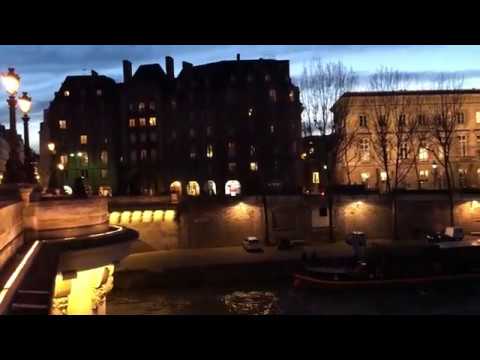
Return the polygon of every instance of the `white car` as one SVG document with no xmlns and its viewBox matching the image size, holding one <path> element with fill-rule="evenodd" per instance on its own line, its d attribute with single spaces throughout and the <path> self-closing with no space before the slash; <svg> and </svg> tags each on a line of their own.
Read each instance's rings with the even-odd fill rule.
<svg viewBox="0 0 480 360">
<path fill-rule="evenodd" d="M 248 237 L 243 240 L 243 246 L 246 251 L 257 251 L 262 249 L 262 247 L 260 241 L 255 237 Z"/>
</svg>

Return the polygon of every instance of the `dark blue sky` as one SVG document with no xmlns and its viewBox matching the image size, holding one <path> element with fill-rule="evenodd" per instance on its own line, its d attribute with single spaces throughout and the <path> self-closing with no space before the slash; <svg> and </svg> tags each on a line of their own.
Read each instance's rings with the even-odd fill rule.
<svg viewBox="0 0 480 360">
<path fill-rule="evenodd" d="M 425 74 L 440 72 L 462 72 L 465 77 L 465 88 L 480 88 L 480 70 L 478 64 L 480 57 L 480 46 L 416 46 L 394 45 L 385 46 L 359 45 L 318 46 L 296 45 L 279 45 L 271 46 L 263 45 L 245 46 L 230 45 L 132 46 L 66 46 L 0 46 L 0 71 L 4 71 L 12 65 L 22 77 L 20 91 L 28 91 L 33 98 L 34 103 L 32 113 L 31 140 L 33 148 L 37 148 L 39 124 L 43 115 L 42 111 L 53 97 L 53 93 L 58 89 L 66 75 L 87 74 L 93 69 L 102 74 L 110 76 L 117 80 L 121 80 L 121 60 L 127 59 L 133 62 L 134 70 L 141 64 L 159 62 L 163 67 L 166 54 L 175 58 L 175 69 L 178 74 L 182 61 L 188 61 L 196 65 L 209 62 L 232 59 L 239 53 L 243 59 L 267 58 L 286 59 L 291 60 L 291 72 L 293 76 L 298 75 L 307 61 L 313 58 L 320 58 L 325 61 L 341 61 L 363 75 L 367 75 L 382 66 L 392 67 L 401 71 Z M 8 126 L 8 115 L 5 101 L 0 100 L 0 122 Z M 18 130 L 22 134 L 22 127 L 18 125 Z"/>
</svg>

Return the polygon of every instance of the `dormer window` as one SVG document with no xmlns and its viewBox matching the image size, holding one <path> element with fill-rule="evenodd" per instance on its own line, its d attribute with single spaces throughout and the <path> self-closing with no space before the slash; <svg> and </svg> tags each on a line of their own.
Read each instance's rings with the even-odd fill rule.
<svg viewBox="0 0 480 360">
<path fill-rule="evenodd" d="M 138 104 L 138 110 L 140 111 L 144 111 L 145 109 L 145 103 L 141 102 Z"/>
</svg>

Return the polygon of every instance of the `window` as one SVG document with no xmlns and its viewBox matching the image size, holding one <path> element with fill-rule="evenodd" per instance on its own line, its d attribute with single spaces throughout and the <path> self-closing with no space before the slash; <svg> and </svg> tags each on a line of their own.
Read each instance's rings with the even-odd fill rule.
<svg viewBox="0 0 480 360">
<path fill-rule="evenodd" d="M 360 127 L 366 127 L 368 126 L 367 121 L 367 116 L 365 115 L 360 115 L 359 118 L 359 123 Z"/>
<path fill-rule="evenodd" d="M 480 156 L 480 137 L 478 134 L 476 137 L 476 145 L 477 155 Z"/>
<path fill-rule="evenodd" d="M 439 159 L 443 159 L 444 157 L 444 149 L 440 144 L 438 147 L 438 157 Z"/>
<path fill-rule="evenodd" d="M 101 169 L 101 178 L 105 179 L 106 177 L 107 179 L 108 174 L 108 170 L 106 169 Z"/>
<path fill-rule="evenodd" d="M 241 194 L 241 186 L 239 181 L 235 180 L 230 180 L 226 182 L 225 187 L 225 194 L 233 197 Z"/>
<path fill-rule="evenodd" d="M 420 170 L 419 172 L 419 176 L 421 180 L 427 180 L 429 175 L 429 171 L 427 170 Z"/>
<path fill-rule="evenodd" d="M 250 162 L 250 170 L 254 172 L 258 170 L 258 163 L 256 162 Z"/>
<path fill-rule="evenodd" d="M 155 102 L 151 101 L 149 104 L 149 109 L 151 110 L 155 110 L 156 107 Z"/>
<path fill-rule="evenodd" d="M 314 184 L 318 184 L 320 183 L 320 179 L 319 172 L 313 172 L 312 175 L 312 183 Z"/>
<path fill-rule="evenodd" d="M 190 157 L 191 159 L 195 159 L 197 155 L 195 146 L 192 146 L 190 150 Z"/>
<path fill-rule="evenodd" d="M 314 153 L 315 150 L 314 147 L 310 147 L 308 152 L 310 155 Z"/>
<path fill-rule="evenodd" d="M 361 138 L 360 146 L 361 160 L 364 161 L 369 161 L 370 159 L 370 151 L 369 144 L 370 146 L 369 139 L 367 138 L 363 138 L 362 140 Z"/>
<path fill-rule="evenodd" d="M 189 132 L 189 136 L 192 138 L 196 137 L 195 136 L 195 129 L 191 128 L 190 128 Z"/>
<path fill-rule="evenodd" d="M 248 111 L 248 117 L 251 117 L 253 114 L 253 108 L 249 108 Z"/>
<path fill-rule="evenodd" d="M 406 142 L 402 142 L 400 146 L 400 151 L 399 158 L 402 160 L 407 159 L 408 155 L 408 147 Z"/>
<path fill-rule="evenodd" d="M 207 144 L 207 155 L 206 153 L 207 158 L 212 158 L 213 156 L 213 146 L 209 144 L 208 146 Z"/>
<path fill-rule="evenodd" d="M 291 102 L 294 102 L 295 100 L 295 92 L 292 90 L 290 90 L 289 94 L 289 98 Z"/>
<path fill-rule="evenodd" d="M 130 118 L 129 121 L 129 127 L 132 128 L 136 126 L 136 122 L 134 118 Z"/>
<path fill-rule="evenodd" d="M 88 155 L 89 154 L 85 153 L 80 157 L 80 162 L 82 166 L 88 166 L 88 159 L 89 161 Z"/>
<path fill-rule="evenodd" d="M 60 157 L 60 163 L 65 166 L 67 165 L 68 161 L 68 156 L 66 154 L 62 154 Z"/>
<path fill-rule="evenodd" d="M 65 90 L 64 92 L 64 96 L 67 97 L 71 96 L 70 95 L 70 91 L 69 90 Z"/>
<path fill-rule="evenodd" d="M 132 161 L 133 163 L 137 161 L 137 154 L 135 150 L 133 150 L 130 154 L 131 163 Z"/>
<path fill-rule="evenodd" d="M 142 142 L 142 143 L 146 142 L 147 135 L 145 134 L 147 133 L 141 133 L 140 136 L 140 142 Z"/>
<path fill-rule="evenodd" d="M 67 129 L 67 124 L 66 120 L 59 120 L 59 128 L 62 129 Z"/>
<path fill-rule="evenodd" d="M 145 109 L 145 103 L 141 102 L 138 104 L 138 110 L 140 111 L 144 111 Z"/>
<path fill-rule="evenodd" d="M 426 147 L 425 146 L 421 146 L 419 149 L 419 160 L 422 161 L 427 161 L 428 159 L 428 151 Z"/>
<path fill-rule="evenodd" d="M 136 142 L 136 135 L 134 134 L 130 134 L 130 142 L 133 144 L 137 143 Z"/>
<path fill-rule="evenodd" d="M 140 118 L 139 121 L 139 126 L 141 127 L 145 127 L 146 125 L 146 119 L 144 118 Z"/>
<path fill-rule="evenodd" d="M 152 149 L 151 152 L 151 160 L 154 161 L 156 160 L 157 156 L 157 151 L 154 149 Z"/>
<path fill-rule="evenodd" d="M 232 162 L 228 163 L 228 169 L 230 172 L 234 172 L 236 169 L 236 164 L 235 162 Z"/>
<path fill-rule="evenodd" d="M 212 136 L 213 132 L 213 130 L 212 126 L 207 126 L 206 131 L 206 135 L 208 136 Z"/>
<path fill-rule="evenodd" d="M 385 127 L 387 126 L 387 122 L 386 117 L 385 115 L 383 115 L 379 116 L 378 126 L 379 125 L 381 127 Z"/>
<path fill-rule="evenodd" d="M 277 102 L 277 94 L 275 89 L 270 89 L 269 92 L 269 96 L 272 102 Z"/>
<path fill-rule="evenodd" d="M 271 76 L 268 74 L 266 74 L 265 77 L 265 81 L 267 82 L 271 80 Z"/>
<path fill-rule="evenodd" d="M 398 122 L 399 126 L 401 126 L 402 127 L 406 125 L 406 118 L 405 114 L 400 114 L 399 117 Z"/>
<path fill-rule="evenodd" d="M 103 94 L 101 89 L 97 89 L 96 91 L 96 95 L 98 96 L 102 96 L 102 94 Z"/>
<path fill-rule="evenodd" d="M 105 150 L 104 149 L 101 153 L 100 157 L 101 161 L 103 164 L 107 164 L 108 162 L 108 152 Z"/>
<path fill-rule="evenodd" d="M 480 124 L 480 111 L 478 111 L 475 113 L 476 123 L 479 124 Z"/>
<path fill-rule="evenodd" d="M 273 134 L 275 130 L 275 128 L 273 124 L 271 124 L 269 128 L 270 129 L 270 133 Z"/>
<path fill-rule="evenodd" d="M 157 138 L 156 134 L 155 132 L 151 132 L 150 135 L 150 141 L 152 142 L 156 142 Z"/>
<path fill-rule="evenodd" d="M 383 183 L 384 182 L 387 180 L 387 175 L 386 171 L 381 171 L 380 174 L 380 179 Z"/>
<path fill-rule="evenodd" d="M 236 147 L 234 142 L 228 142 L 227 147 L 228 157 L 235 157 L 236 153 Z"/>
<path fill-rule="evenodd" d="M 129 105 L 129 110 L 132 111 L 134 110 L 134 105 L 135 104 L 131 103 Z"/>
<path fill-rule="evenodd" d="M 458 137 L 460 148 L 460 156 L 465 157 L 468 155 L 467 145 L 466 136 L 467 135 L 462 135 L 458 136 Z"/>
<path fill-rule="evenodd" d="M 80 138 L 80 144 L 87 144 L 87 135 L 81 135 Z"/>
<path fill-rule="evenodd" d="M 200 187 L 197 181 L 189 181 L 187 184 L 187 194 L 190 196 L 199 196 L 200 194 Z"/>
<path fill-rule="evenodd" d="M 458 124 L 464 124 L 465 122 L 465 120 L 464 113 L 462 112 L 458 113 L 456 113 L 454 117 L 456 120 Z"/>
<path fill-rule="evenodd" d="M 252 74 L 248 74 L 247 78 L 247 82 L 250 83 L 252 83 L 254 79 Z"/>
<path fill-rule="evenodd" d="M 140 153 L 140 158 L 141 160 L 145 160 L 147 157 L 147 151 L 146 149 L 142 149 Z"/>
<path fill-rule="evenodd" d="M 364 183 L 368 182 L 370 175 L 370 173 L 366 172 L 362 172 L 361 175 L 361 179 L 363 183 Z"/>
<path fill-rule="evenodd" d="M 417 116 L 418 125 L 423 126 L 427 125 L 426 116 L 422 114 L 421 114 Z"/>
<path fill-rule="evenodd" d="M 250 156 L 254 156 L 256 152 L 256 149 L 254 145 L 250 145 Z"/>
<path fill-rule="evenodd" d="M 171 102 L 171 106 L 173 110 L 175 110 L 177 105 L 175 100 L 172 100 Z"/>
<path fill-rule="evenodd" d="M 150 117 L 149 120 L 149 125 L 151 126 L 155 126 L 157 125 L 156 118 L 157 117 Z"/>
</svg>

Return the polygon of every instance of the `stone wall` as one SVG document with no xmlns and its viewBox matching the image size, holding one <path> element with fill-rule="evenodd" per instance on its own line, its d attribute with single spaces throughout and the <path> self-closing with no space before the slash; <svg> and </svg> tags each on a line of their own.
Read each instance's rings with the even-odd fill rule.
<svg viewBox="0 0 480 360">
<path fill-rule="evenodd" d="M 7 261 L 16 253 L 17 249 L 23 245 L 23 225 L 22 212 L 24 206 L 22 202 L 0 202 L 0 217 L 3 221 L 0 221 L 0 270 L 4 266 Z"/>
</svg>

